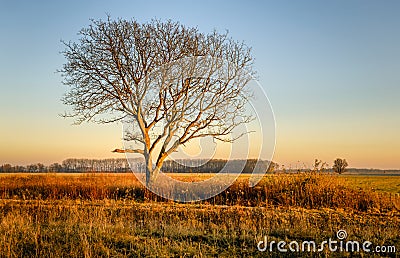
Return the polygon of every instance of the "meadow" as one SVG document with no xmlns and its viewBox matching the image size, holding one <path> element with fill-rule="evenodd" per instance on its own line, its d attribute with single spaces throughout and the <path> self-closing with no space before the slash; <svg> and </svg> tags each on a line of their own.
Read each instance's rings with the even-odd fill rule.
<svg viewBox="0 0 400 258">
<path fill-rule="evenodd" d="M 331 256 L 335 257 L 369 255 L 365 253 L 331 252 L 326 248 L 320 252 L 277 253 L 276 249 L 272 252 L 259 252 L 256 244 L 267 235 L 269 241 L 303 241 L 310 240 L 321 242 L 330 238 L 335 239 L 337 230 L 346 230 L 349 239 L 355 241 L 369 241 L 376 245 L 394 246 L 400 249 L 400 200 L 399 193 L 400 177 L 372 177 L 336 175 L 312 173 L 268 175 L 253 189 L 247 185 L 248 175 L 241 176 L 234 185 L 215 197 L 205 201 L 181 204 L 160 198 L 147 192 L 131 173 L 73 174 L 49 174 L 0 174 L 0 257 L 11 257 L 216 257 L 270 257 L 283 256 L 322 257 Z M 173 174 L 181 180 L 202 180 L 210 175 L 198 174 Z M 385 253 L 390 257 L 396 257 L 396 253 Z"/>
<path fill-rule="evenodd" d="M 379 192 L 384 192 L 396 194 L 400 194 L 400 181 L 399 176 L 386 176 L 382 175 L 378 176 L 358 175 L 344 175 L 348 183 L 361 189 L 366 189 Z"/>
</svg>

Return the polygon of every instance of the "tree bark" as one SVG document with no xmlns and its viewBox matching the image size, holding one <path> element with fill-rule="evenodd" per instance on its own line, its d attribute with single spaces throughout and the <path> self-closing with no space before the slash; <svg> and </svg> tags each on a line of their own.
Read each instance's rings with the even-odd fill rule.
<svg viewBox="0 0 400 258">
<path fill-rule="evenodd" d="M 151 184 L 152 170 L 153 172 L 152 160 L 150 154 L 147 153 L 143 156 L 145 156 L 146 172 L 146 187 L 149 188 Z"/>
</svg>

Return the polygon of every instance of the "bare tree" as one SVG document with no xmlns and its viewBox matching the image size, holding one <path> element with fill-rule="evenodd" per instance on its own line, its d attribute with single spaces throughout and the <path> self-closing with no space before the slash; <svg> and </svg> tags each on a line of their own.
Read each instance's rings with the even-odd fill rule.
<svg viewBox="0 0 400 258">
<path fill-rule="evenodd" d="M 78 124 L 84 121 L 94 121 L 100 123 L 109 123 L 124 119 L 132 125 L 130 132 L 125 134 L 125 139 L 134 142 L 137 147 L 113 150 L 115 152 L 143 154 L 146 168 L 146 184 L 148 185 L 155 180 L 165 159 L 180 146 L 195 138 L 210 136 L 220 141 L 232 141 L 236 139 L 231 137 L 233 130 L 242 124 L 249 122 L 253 118 L 245 111 L 245 106 L 252 93 L 245 87 L 254 74 L 251 52 L 249 47 L 228 37 L 227 33 L 221 34 L 214 32 L 210 34 L 200 33 L 197 28 L 189 28 L 172 21 L 163 22 L 156 20 L 141 24 L 134 20 L 111 20 L 109 16 L 106 21 L 93 20 L 89 27 L 82 29 L 79 33 L 80 39 L 76 42 L 63 42 L 66 48 L 63 53 L 67 61 L 61 70 L 65 83 L 70 89 L 63 98 L 63 102 L 73 108 L 71 113 L 65 114 L 66 117 L 75 117 Z"/>
<path fill-rule="evenodd" d="M 334 172 L 335 172 L 339 174 L 341 174 L 345 172 L 346 170 L 346 166 L 347 168 L 348 164 L 346 160 L 346 159 L 337 158 L 334 162 L 334 164 L 332 168 L 333 168 Z"/>
</svg>

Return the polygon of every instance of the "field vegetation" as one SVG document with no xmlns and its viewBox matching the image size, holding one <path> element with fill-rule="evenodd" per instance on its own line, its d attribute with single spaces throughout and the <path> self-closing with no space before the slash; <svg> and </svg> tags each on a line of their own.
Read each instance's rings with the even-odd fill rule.
<svg viewBox="0 0 400 258">
<path fill-rule="evenodd" d="M 319 242 L 336 237 L 337 230 L 344 229 L 348 234 L 348 239 L 360 241 L 368 240 L 377 245 L 390 245 L 400 248 L 400 198 L 396 191 L 385 192 L 385 187 L 370 189 L 366 183 L 356 184 L 356 179 L 333 175 L 311 173 L 268 175 L 254 188 L 248 187 L 248 176 L 241 176 L 235 184 L 217 196 L 206 201 L 182 204 L 162 199 L 145 191 L 132 174 L 103 173 L 99 174 L 0 174 L 0 255 L 8 257 L 140 257 L 144 256 L 165 257 L 252 256 L 274 257 L 277 253 L 266 252 L 262 253 L 257 250 L 257 243 L 266 235 L 270 241 L 298 241 L 313 240 Z M 339 257 L 354 255 L 354 253 L 331 253 L 325 250 L 317 253 L 307 252 L 296 255 L 315 257 L 335 256 Z M 211 175 L 195 174 L 188 175 L 173 174 L 181 180 L 202 180 Z M 391 176 L 392 184 L 399 184 L 400 178 Z M 385 181 L 376 176 L 376 182 Z"/>
</svg>

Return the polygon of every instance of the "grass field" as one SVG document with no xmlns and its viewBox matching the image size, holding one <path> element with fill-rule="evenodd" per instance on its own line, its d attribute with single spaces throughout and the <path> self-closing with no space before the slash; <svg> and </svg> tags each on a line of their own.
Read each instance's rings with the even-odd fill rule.
<svg viewBox="0 0 400 258">
<path fill-rule="evenodd" d="M 337 230 L 346 230 L 349 241 L 371 241 L 374 245 L 394 246 L 400 250 L 400 200 L 398 192 L 399 177 L 373 177 L 324 175 L 312 173 L 295 175 L 268 175 L 254 189 L 247 186 L 248 176 L 243 176 L 232 186 L 224 192 L 209 200 L 196 203 L 181 204 L 161 199 L 153 195 L 147 195 L 143 188 L 131 174 L 0 174 L 0 256 L 11 257 L 207 257 L 275 257 L 283 254 L 275 252 L 258 252 L 257 243 L 267 235 L 269 241 L 301 241 L 312 240 L 319 243 L 330 238 L 335 239 Z M 340 257 L 358 254 L 343 252 L 331 252 L 326 248 L 321 252 L 294 253 L 298 256 L 315 257 Z M 183 180 L 201 180 L 205 175 L 172 175 Z M 396 253 L 385 253 L 392 258 Z M 289 258 L 294 254 L 286 253 Z"/>
<path fill-rule="evenodd" d="M 400 176 L 375 176 L 355 175 L 344 175 L 349 184 L 362 189 L 366 189 L 381 192 L 386 192 L 396 194 L 400 194 Z"/>
</svg>

